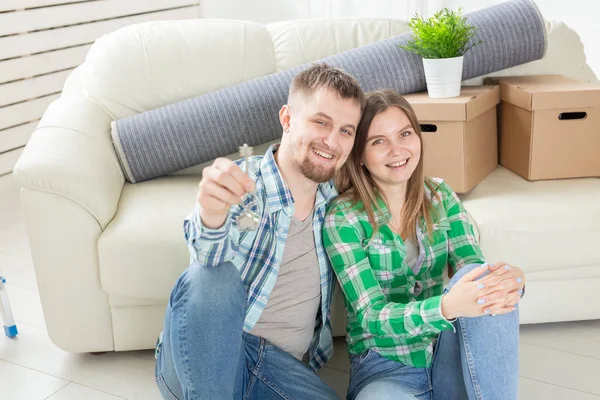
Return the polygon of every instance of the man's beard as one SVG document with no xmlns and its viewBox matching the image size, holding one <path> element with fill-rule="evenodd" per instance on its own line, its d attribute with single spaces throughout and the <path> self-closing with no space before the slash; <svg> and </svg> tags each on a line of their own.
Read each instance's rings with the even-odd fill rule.
<svg viewBox="0 0 600 400">
<path fill-rule="evenodd" d="M 326 182 L 330 180 L 334 177 L 336 171 L 334 167 L 332 167 L 327 169 L 322 166 L 313 164 L 307 157 L 298 164 L 299 170 L 304 176 L 313 181 L 319 183 Z"/>
</svg>

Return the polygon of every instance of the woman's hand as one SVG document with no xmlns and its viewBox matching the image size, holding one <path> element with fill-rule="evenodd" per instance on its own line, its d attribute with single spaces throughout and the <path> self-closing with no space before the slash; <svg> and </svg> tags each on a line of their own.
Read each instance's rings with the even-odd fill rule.
<svg viewBox="0 0 600 400">
<path fill-rule="evenodd" d="M 513 311 L 515 306 L 521 298 L 525 282 L 525 275 L 521 268 L 510 265 L 504 262 L 499 262 L 488 266 L 490 273 L 486 276 L 478 281 L 485 286 L 480 291 L 480 298 L 487 307 L 483 309 L 485 313 L 493 315 L 500 314 L 504 314 Z"/>
<path fill-rule="evenodd" d="M 488 265 L 484 264 L 467 273 L 455 283 L 451 290 L 442 297 L 442 314 L 446 319 L 451 320 L 460 317 L 478 317 L 484 314 L 484 310 L 485 304 L 478 300 L 481 295 L 481 279 L 477 280 L 481 275 L 488 272 Z"/>
</svg>

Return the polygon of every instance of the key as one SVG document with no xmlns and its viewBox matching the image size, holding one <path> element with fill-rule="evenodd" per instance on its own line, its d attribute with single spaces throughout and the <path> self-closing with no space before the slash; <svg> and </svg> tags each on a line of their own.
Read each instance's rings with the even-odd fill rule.
<svg viewBox="0 0 600 400">
<path fill-rule="evenodd" d="M 240 231 L 246 231 L 255 230 L 258 228 L 260 221 L 260 216 L 251 210 L 257 205 L 258 201 L 254 193 L 251 192 L 246 194 L 242 202 L 243 206 L 243 210 L 236 219 L 236 223 Z M 248 157 L 253 155 L 253 148 L 245 144 L 239 147 L 240 156 L 245 158 L 245 173 L 248 174 Z"/>
</svg>

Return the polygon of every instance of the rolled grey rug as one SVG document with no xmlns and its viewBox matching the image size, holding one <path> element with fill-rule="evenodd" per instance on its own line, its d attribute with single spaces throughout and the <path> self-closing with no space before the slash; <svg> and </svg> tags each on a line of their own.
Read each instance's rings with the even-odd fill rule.
<svg viewBox="0 0 600 400">
<path fill-rule="evenodd" d="M 297 73 L 311 65 L 308 64 L 229 87 L 113 122 L 113 141 L 127 180 L 134 183 L 161 176 L 235 152 L 242 143 L 257 145 L 280 138 L 282 132 L 278 118 L 278 111 L 286 102 L 290 82 Z M 468 21 L 478 29 L 477 34 L 472 40 L 484 42 L 464 54 L 463 80 L 476 77 L 543 58 L 547 45 L 547 34 L 544 19 L 532 0 L 512 0 L 465 15 Z M 364 91 L 392 88 L 403 94 L 426 91 L 426 83 L 421 57 L 397 47 L 409 40 L 410 34 L 406 33 L 380 42 L 354 49 L 317 61 L 341 68 L 356 77 Z"/>
</svg>

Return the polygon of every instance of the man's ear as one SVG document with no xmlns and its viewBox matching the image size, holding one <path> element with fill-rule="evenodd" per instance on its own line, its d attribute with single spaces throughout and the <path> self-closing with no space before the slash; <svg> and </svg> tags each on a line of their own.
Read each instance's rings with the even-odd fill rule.
<svg viewBox="0 0 600 400">
<path fill-rule="evenodd" d="M 284 132 L 286 132 L 289 130 L 291 117 L 291 111 L 289 107 L 290 106 L 286 104 L 280 109 L 279 116 L 280 123 Z"/>
</svg>

